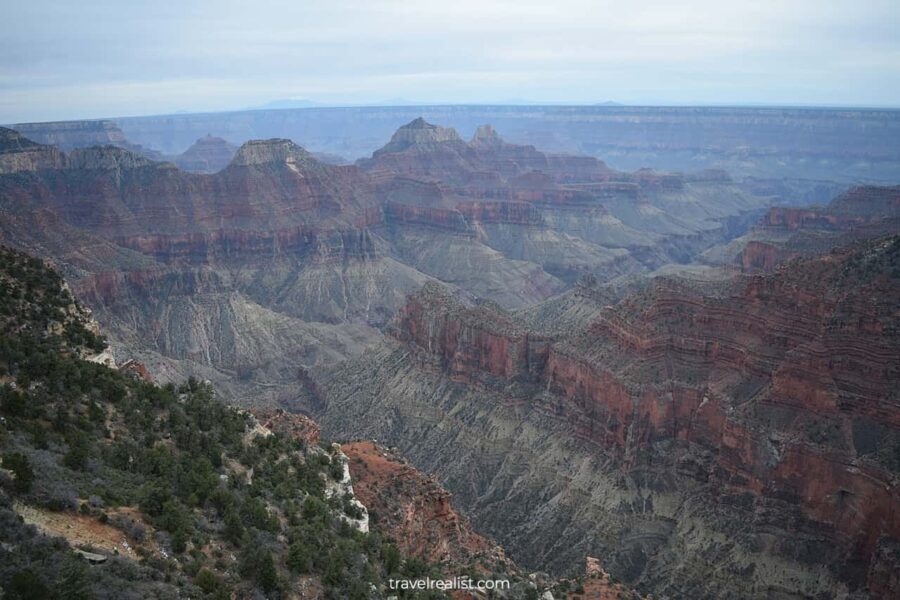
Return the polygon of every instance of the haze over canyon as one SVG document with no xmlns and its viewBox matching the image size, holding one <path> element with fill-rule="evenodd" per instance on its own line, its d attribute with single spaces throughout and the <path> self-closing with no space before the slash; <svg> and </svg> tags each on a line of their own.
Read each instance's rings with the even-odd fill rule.
<svg viewBox="0 0 900 600">
<path fill-rule="evenodd" d="M 283 525 L 255 525 L 281 583 L 269 589 L 263 566 L 229 563 L 228 510 L 195 495 L 172 501 L 199 520 L 182 548 L 177 527 L 136 500 L 154 545 L 174 557 L 171 572 L 201 587 L 200 566 L 239 598 L 261 591 L 285 597 L 388 597 L 379 577 L 398 565 L 437 565 L 446 574 L 492 570 L 518 582 L 504 597 L 842 599 L 897 598 L 900 588 L 900 112 L 889 110 L 730 108 L 433 106 L 289 109 L 8 125 L 0 130 L 0 243 L 57 271 L 85 313 L 39 327 L 59 335 L 83 321 L 106 339 L 68 349 L 152 386 L 183 385 L 181 403 L 206 401 L 198 382 L 208 381 L 217 401 L 248 410 L 243 455 L 274 456 L 272 465 L 221 459 L 221 481 L 248 477 L 248 500 L 234 483 L 238 506 L 257 501 Z M 348 550 L 344 568 L 298 560 L 310 508 L 295 512 L 283 488 L 252 487 L 253 472 L 274 478 L 277 462 L 345 468 L 322 492 L 340 514 L 333 535 L 384 535 L 394 549 Z M 29 424 L 7 404 L 6 446 L 40 466 L 55 449 L 71 454 L 71 439 L 42 451 Z M 38 397 L 51 384 L 23 380 L 24 358 L 9 354 L 3 385 Z M 106 423 L 113 440 L 126 435 L 135 417 L 111 400 Z M 34 521 L 42 497 L 18 491 L 13 509 Z M 5 289 L 37 289 L 22 269 L 9 267 Z M 108 442 L 100 434 L 89 443 L 91 460 L 106 461 Z M 307 447 L 300 459 L 272 441 L 265 436 Z M 73 494 L 87 502 L 88 489 L 73 475 Z M 358 596 L 349 582 L 359 577 L 372 586 Z M 320 437 L 344 444 L 316 451 Z M 176 448 L 186 448 L 171 417 Z M 111 477 L 94 465 L 95 482 Z"/>
</svg>

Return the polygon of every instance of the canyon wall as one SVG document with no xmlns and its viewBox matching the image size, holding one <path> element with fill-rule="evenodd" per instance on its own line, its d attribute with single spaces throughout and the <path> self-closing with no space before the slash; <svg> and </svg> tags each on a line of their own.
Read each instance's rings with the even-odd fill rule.
<svg viewBox="0 0 900 600">
<path fill-rule="evenodd" d="M 433 285 L 412 297 L 389 330 L 397 341 L 324 377 L 322 419 L 327 430 L 344 435 L 373 435 L 396 444 L 420 466 L 438 474 L 478 525 L 501 541 L 519 562 L 568 568 L 583 555 L 599 556 L 612 573 L 645 592 L 690 598 L 731 596 L 751 598 L 815 596 L 828 590 L 836 598 L 889 598 L 898 592 L 885 574 L 899 565 L 886 566 L 900 535 L 900 491 L 897 487 L 900 401 L 895 384 L 900 374 L 900 340 L 896 329 L 900 241 L 897 237 L 861 244 L 766 275 L 704 285 L 660 279 L 611 308 L 584 296 L 576 301 L 593 314 L 585 329 L 535 331 L 517 318 L 465 303 Z M 704 560 L 716 566 L 723 576 L 710 578 Z"/>
</svg>

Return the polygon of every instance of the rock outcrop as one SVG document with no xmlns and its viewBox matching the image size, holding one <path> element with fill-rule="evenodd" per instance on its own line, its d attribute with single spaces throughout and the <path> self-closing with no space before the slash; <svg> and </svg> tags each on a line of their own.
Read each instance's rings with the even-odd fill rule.
<svg viewBox="0 0 900 600">
<path fill-rule="evenodd" d="M 32 172 L 44 169 L 61 169 L 65 163 L 65 156 L 54 147 L 37 144 L 14 130 L 0 127 L 0 174 L 9 174 L 21 172 Z"/>
<path fill-rule="evenodd" d="M 214 381 L 224 396 L 235 401 L 294 407 L 314 401 L 315 393 L 297 379 L 298 368 L 319 367 L 352 356 L 379 337 L 408 294 L 432 279 L 443 281 L 466 295 L 514 309 L 546 300 L 588 274 L 601 280 L 655 268 L 674 259 L 683 261 L 729 234 L 721 220 L 765 203 L 721 179 L 686 180 L 679 190 L 643 185 L 629 175 L 614 172 L 594 158 L 548 154 L 529 146 L 506 143 L 488 126 L 469 144 L 450 130 L 418 120 L 399 130 L 382 152 L 358 165 L 333 166 L 284 137 L 249 142 L 237 149 L 228 165 L 213 173 L 192 173 L 128 150 L 119 138 L 106 145 L 74 149 L 66 156 L 52 147 L 8 141 L 2 160 L 17 172 L 0 176 L 0 238 L 55 259 L 125 353 L 144 364 L 159 382 L 191 375 Z M 222 146 L 217 140 L 205 139 L 196 149 Z"/>
<path fill-rule="evenodd" d="M 549 181 L 605 181 L 612 172 L 600 161 L 592 157 L 544 154 L 533 147 L 506 143 L 491 125 L 480 126 L 469 143 L 464 142 L 453 129 L 446 129 L 418 118 L 397 130 L 389 143 L 373 153 L 372 158 L 358 161 L 361 168 L 369 171 L 401 173 L 405 175 L 438 179 L 452 185 L 472 191 L 487 190 L 502 187 L 505 181 L 527 174 L 540 172 L 549 174 Z"/>
<path fill-rule="evenodd" d="M 28 138 L 41 144 L 54 146 L 65 152 L 69 152 L 75 149 L 103 145 L 117 146 L 142 155 L 153 160 L 161 160 L 165 158 L 162 153 L 132 142 L 127 139 L 121 129 L 112 120 L 87 120 L 85 121 L 68 121 L 18 124 L 11 127 Z"/>
<path fill-rule="evenodd" d="M 232 161 L 238 148 L 219 137 L 208 135 L 199 139 L 189 148 L 175 159 L 175 163 L 180 169 L 191 172 L 204 173 L 215 173 L 227 167 Z"/>
<path fill-rule="evenodd" d="M 290 413 L 280 409 L 252 408 L 250 412 L 261 426 L 272 432 L 283 435 L 291 439 L 300 440 L 310 445 L 314 445 L 320 442 L 320 429 L 317 423 L 307 416 L 296 413 Z"/>
<path fill-rule="evenodd" d="M 453 128 L 445 128 L 426 122 L 423 118 L 419 117 L 396 131 L 388 144 L 375 152 L 375 157 L 383 154 L 403 152 L 415 148 L 428 148 L 437 144 L 462 142 L 462 139 Z"/>
<path fill-rule="evenodd" d="M 403 553 L 431 562 L 442 563 L 458 568 L 482 560 L 510 565 L 503 551 L 499 546 L 474 532 L 466 519 L 453 510 L 450 494 L 440 486 L 436 480 L 423 474 L 411 466 L 400 456 L 369 441 L 343 444 L 342 449 L 349 459 L 349 466 L 357 498 L 367 507 L 370 515 L 384 531 L 389 532 Z"/>
</svg>

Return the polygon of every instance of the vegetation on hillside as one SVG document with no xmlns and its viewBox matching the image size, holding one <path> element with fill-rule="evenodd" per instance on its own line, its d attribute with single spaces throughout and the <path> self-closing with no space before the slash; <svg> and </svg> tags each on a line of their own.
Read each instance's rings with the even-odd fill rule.
<svg viewBox="0 0 900 600">
<path fill-rule="evenodd" d="M 0 247 L 0 531 L 0 587 L 3 598 L 281 598 L 305 590 L 332 598 L 378 598 L 386 595 L 386 577 L 438 576 L 434 568 L 417 560 L 404 560 L 394 545 L 377 532 L 361 533 L 351 524 L 360 511 L 347 497 L 327 492 L 328 481 L 341 477 L 340 457 L 327 444 L 310 446 L 301 439 L 251 434 L 252 417 L 217 402 L 210 386 L 192 379 L 179 386 L 159 386 L 140 381 L 84 358 L 103 349 L 106 343 L 92 329 L 59 276 L 36 259 Z M 92 566 L 65 539 L 48 537 L 20 517 L 26 508 L 38 515 L 59 514 L 70 517 L 74 534 L 76 527 L 121 533 L 115 552 L 85 544 L 80 550 L 108 555 L 107 561 Z"/>
</svg>

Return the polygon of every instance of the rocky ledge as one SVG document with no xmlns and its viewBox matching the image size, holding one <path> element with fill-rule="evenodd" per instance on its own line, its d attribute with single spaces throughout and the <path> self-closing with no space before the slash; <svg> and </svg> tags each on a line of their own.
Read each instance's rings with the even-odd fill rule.
<svg viewBox="0 0 900 600">
<path fill-rule="evenodd" d="M 370 441 L 362 441 L 342 445 L 342 450 L 349 458 L 349 465 L 356 495 L 369 511 L 370 515 L 384 531 L 390 532 L 403 553 L 432 562 L 438 562 L 457 566 L 466 565 L 481 559 L 510 565 L 501 547 L 473 531 L 467 520 L 453 509 L 451 494 L 441 487 L 436 480 L 418 471 L 399 455 Z"/>
</svg>

